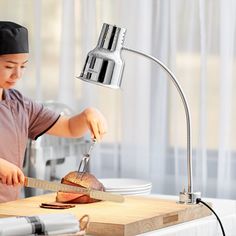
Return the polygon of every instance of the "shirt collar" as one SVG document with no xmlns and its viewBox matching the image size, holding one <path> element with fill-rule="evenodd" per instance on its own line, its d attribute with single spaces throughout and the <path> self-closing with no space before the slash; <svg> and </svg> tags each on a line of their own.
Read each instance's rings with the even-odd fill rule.
<svg viewBox="0 0 236 236">
<path fill-rule="evenodd" d="M 7 89 L 3 89 L 3 100 L 10 100 L 10 98 L 9 91 Z"/>
</svg>

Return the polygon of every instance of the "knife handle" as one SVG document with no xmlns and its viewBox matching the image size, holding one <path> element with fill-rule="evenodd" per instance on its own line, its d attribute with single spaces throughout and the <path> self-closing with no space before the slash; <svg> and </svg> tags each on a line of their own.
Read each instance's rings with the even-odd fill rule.
<svg viewBox="0 0 236 236">
<path fill-rule="evenodd" d="M 24 183 L 23 185 L 26 187 L 28 186 L 28 177 L 25 176 Z"/>
</svg>

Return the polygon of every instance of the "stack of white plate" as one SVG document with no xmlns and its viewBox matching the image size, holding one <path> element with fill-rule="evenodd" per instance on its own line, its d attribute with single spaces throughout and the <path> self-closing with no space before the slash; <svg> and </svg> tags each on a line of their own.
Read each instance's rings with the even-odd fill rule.
<svg viewBox="0 0 236 236">
<path fill-rule="evenodd" d="M 147 181 L 138 179 L 120 178 L 107 178 L 105 179 L 99 179 L 100 182 L 103 183 L 104 186 L 106 190 L 106 192 L 108 192 L 125 195 L 147 195 L 151 193 L 152 183 Z"/>
</svg>

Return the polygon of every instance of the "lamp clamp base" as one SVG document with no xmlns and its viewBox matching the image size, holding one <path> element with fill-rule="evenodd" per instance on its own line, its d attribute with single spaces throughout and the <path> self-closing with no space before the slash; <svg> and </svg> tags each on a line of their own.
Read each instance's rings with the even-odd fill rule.
<svg viewBox="0 0 236 236">
<path fill-rule="evenodd" d="M 197 199 L 200 198 L 201 198 L 201 192 L 186 192 L 185 190 L 182 192 L 180 192 L 179 197 L 179 202 L 177 203 L 184 204 L 197 204 Z"/>
</svg>

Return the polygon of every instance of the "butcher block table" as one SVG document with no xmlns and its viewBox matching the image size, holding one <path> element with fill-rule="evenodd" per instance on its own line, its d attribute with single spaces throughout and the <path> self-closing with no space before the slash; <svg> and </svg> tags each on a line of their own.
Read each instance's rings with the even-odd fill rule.
<svg viewBox="0 0 236 236">
<path fill-rule="evenodd" d="M 77 204 L 76 207 L 68 209 L 48 209 L 38 207 L 42 203 L 55 201 L 55 193 L 27 198 L 0 204 L 0 217 L 21 216 L 37 215 L 41 214 L 60 213 L 64 212 L 74 214 L 78 219 L 87 213 L 90 217 L 90 222 L 87 233 L 91 235 L 101 235 L 128 236 L 135 235 L 151 231 L 173 225 L 189 221 L 207 216 L 211 214 L 207 208 L 201 205 L 189 205 L 179 204 L 174 200 L 159 199 L 155 197 L 135 196 L 126 196 L 124 203 L 119 203 L 104 201 L 88 204 Z"/>
</svg>

